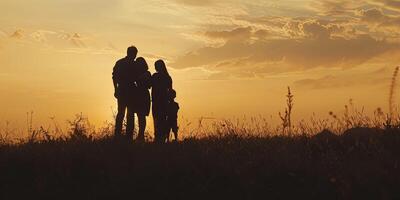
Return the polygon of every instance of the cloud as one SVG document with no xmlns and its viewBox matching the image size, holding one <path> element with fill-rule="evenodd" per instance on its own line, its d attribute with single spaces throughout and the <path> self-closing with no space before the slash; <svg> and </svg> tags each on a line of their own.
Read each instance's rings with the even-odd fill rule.
<svg viewBox="0 0 400 200">
<path fill-rule="evenodd" d="M 57 33 L 53 31 L 43 30 L 38 30 L 33 32 L 30 35 L 30 37 L 34 40 L 38 42 L 44 43 L 48 42 L 48 38 L 47 35 L 53 35 Z"/>
<path fill-rule="evenodd" d="M 211 5 L 215 3 L 213 0 L 174 0 L 178 3 L 185 4 L 183 5 L 198 6 L 207 6 Z"/>
<path fill-rule="evenodd" d="M 318 20 L 308 20 L 303 23 L 299 24 L 300 28 L 299 30 L 303 32 L 304 35 L 310 38 L 320 39 L 321 38 L 327 38 L 331 37 L 332 34 L 336 32 L 340 32 L 343 27 L 339 26 L 341 25 L 331 24 L 325 25 L 321 24 Z"/>
<path fill-rule="evenodd" d="M 356 72 L 354 71 L 351 73 L 348 72 L 344 74 L 342 73 L 338 73 L 335 75 L 326 75 L 319 78 L 310 78 L 302 79 L 298 80 L 293 83 L 295 87 L 306 89 L 316 89 L 343 88 L 357 86 L 375 85 L 384 84 L 389 82 L 392 69 L 386 68 L 388 67 L 384 67 L 368 72 Z"/>
<path fill-rule="evenodd" d="M 232 77 L 229 73 L 221 72 L 217 72 L 219 73 L 214 73 L 209 75 L 206 79 L 207 80 L 227 80 L 231 78 Z"/>
<path fill-rule="evenodd" d="M 393 43 L 383 39 L 377 39 L 370 35 L 354 30 L 352 24 L 333 22 L 327 20 L 307 19 L 288 19 L 285 25 L 282 29 L 281 37 L 271 37 L 269 30 L 252 27 L 239 27 L 234 29 L 222 31 L 209 31 L 205 32 L 204 36 L 213 39 L 222 39 L 226 41 L 220 46 L 208 46 L 197 49 L 175 59 L 171 66 L 177 68 L 204 67 L 237 76 L 248 77 L 261 76 L 266 73 L 276 73 L 302 70 L 306 70 L 318 67 L 340 67 L 345 69 L 354 67 L 364 63 L 371 59 L 391 51 L 400 49 L 399 43 Z M 260 34 L 265 37 L 259 37 Z"/>
<path fill-rule="evenodd" d="M 82 36 L 80 34 L 76 33 L 75 33 L 71 35 L 70 35 L 68 39 L 73 45 L 79 48 L 83 48 L 87 47 L 87 46 L 84 41 L 84 37 L 83 39 Z"/>
<path fill-rule="evenodd" d="M 168 66 L 168 70 L 171 75 L 172 76 L 178 79 L 175 80 L 208 80 L 211 75 L 218 73 L 218 72 L 211 71 L 200 67 L 183 69 L 179 69 L 169 68 Z"/>
<path fill-rule="evenodd" d="M 390 34 L 390 31 L 399 31 L 400 33 L 400 16 L 392 16 L 384 14 L 382 10 L 375 8 L 371 8 L 373 9 L 364 10 L 360 10 L 358 13 L 360 17 L 360 21 L 365 23 L 371 26 L 377 31 L 389 32 Z M 379 30 L 383 28 L 385 30 Z"/>
<path fill-rule="evenodd" d="M 18 30 L 8 31 L 9 35 L 5 32 L 0 31 L 0 44 L 3 50 L 14 45 L 16 42 L 22 47 L 30 47 L 36 49 L 54 50 L 61 52 L 92 54 L 113 54 L 117 51 L 114 45 L 109 42 L 88 34 L 74 33 L 63 31 L 37 29 L 39 30 L 25 29 L 16 29 Z"/>
<path fill-rule="evenodd" d="M 352 22 L 345 20 L 333 20 L 311 19 L 295 19 L 293 20 L 288 20 L 283 28 L 285 33 L 292 38 L 327 38 L 336 37 L 351 38 L 356 35 Z"/>
<path fill-rule="evenodd" d="M 23 39 L 25 36 L 25 31 L 21 29 L 19 29 L 15 31 L 10 35 L 10 38 L 17 39 Z"/>
<path fill-rule="evenodd" d="M 0 39 L 4 39 L 7 38 L 7 34 L 4 32 L 0 30 Z"/>
<path fill-rule="evenodd" d="M 395 10 L 400 11 L 400 1 L 396 0 L 383 0 L 383 2 L 387 8 Z"/>
<path fill-rule="evenodd" d="M 328 75 L 323 77 L 314 79 L 308 78 L 310 79 L 302 79 L 294 82 L 294 86 L 297 87 L 311 89 L 319 89 L 336 88 L 340 88 L 347 87 L 352 85 L 357 81 L 348 80 L 344 80 L 332 75 Z"/>
<path fill-rule="evenodd" d="M 382 10 L 376 8 L 372 8 L 374 9 L 362 10 L 359 12 L 361 19 L 361 21 L 374 24 L 379 24 L 387 20 L 388 18 L 388 16 L 384 15 L 382 11 Z"/>
<path fill-rule="evenodd" d="M 374 5 L 377 5 L 382 7 L 386 9 L 397 11 L 400 11 L 400 1 L 398 0 L 369 0 L 368 2 Z"/>
<path fill-rule="evenodd" d="M 4 44 L 3 45 L 4 42 L 8 37 L 6 33 L 0 30 L 0 50 L 1 50 Z"/>
<path fill-rule="evenodd" d="M 78 33 L 59 32 L 57 37 L 62 40 L 68 42 L 69 45 L 71 45 L 76 48 L 84 48 L 88 47 L 88 44 L 86 44 L 90 39 L 89 37 L 85 37 Z"/>
<path fill-rule="evenodd" d="M 362 1 L 356 0 L 317 0 L 319 1 L 314 1 L 311 3 L 311 7 L 321 15 L 326 16 L 343 16 L 347 17 L 352 15 L 354 11 L 355 10 L 359 9 L 363 4 L 366 4 Z"/>
<path fill-rule="evenodd" d="M 226 31 L 208 31 L 204 33 L 205 36 L 210 38 L 213 39 L 235 40 L 247 39 L 248 38 L 252 35 L 252 28 L 248 27 L 240 27 L 235 29 Z"/>
<path fill-rule="evenodd" d="M 340 18 L 348 20 L 348 23 L 353 25 L 354 28 L 372 35 L 375 37 L 383 38 L 390 37 L 392 38 L 399 37 L 400 31 L 400 13 L 395 11 L 400 11 L 400 0 L 368 0 L 364 1 L 352 0 L 323 0 L 321 1 L 315 1 L 311 3 L 312 8 L 320 15 L 338 19 Z M 362 28 L 367 28 L 370 29 L 366 31 Z M 369 27 L 362 27 L 366 25 Z"/>
<path fill-rule="evenodd" d="M 167 58 L 161 55 L 154 54 L 150 53 L 141 53 L 141 55 L 147 59 L 158 60 L 158 59 L 167 60 Z"/>
<path fill-rule="evenodd" d="M 246 16 L 241 15 L 236 17 L 236 20 L 238 20 L 242 22 L 242 24 L 247 24 L 247 26 L 251 26 L 263 29 L 267 29 L 274 30 L 280 29 L 285 26 L 288 20 L 288 18 L 287 17 L 279 16 L 256 16 L 258 17 L 248 15 Z"/>
</svg>

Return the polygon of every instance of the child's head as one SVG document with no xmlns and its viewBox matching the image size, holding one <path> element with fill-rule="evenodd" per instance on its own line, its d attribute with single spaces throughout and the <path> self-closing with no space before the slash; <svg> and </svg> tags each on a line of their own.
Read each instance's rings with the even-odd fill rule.
<svg viewBox="0 0 400 200">
<path fill-rule="evenodd" d="M 170 99 L 173 100 L 176 98 L 176 91 L 173 89 L 171 89 L 170 92 Z"/>
</svg>

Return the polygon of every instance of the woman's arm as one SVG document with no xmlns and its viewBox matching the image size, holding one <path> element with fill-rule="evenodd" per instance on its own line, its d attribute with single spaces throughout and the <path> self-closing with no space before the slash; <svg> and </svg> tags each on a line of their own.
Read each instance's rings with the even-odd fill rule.
<svg viewBox="0 0 400 200">
<path fill-rule="evenodd" d="M 148 71 L 147 70 L 146 75 L 145 82 L 147 90 L 148 88 L 149 90 L 152 86 L 152 76 L 150 72 Z"/>
</svg>

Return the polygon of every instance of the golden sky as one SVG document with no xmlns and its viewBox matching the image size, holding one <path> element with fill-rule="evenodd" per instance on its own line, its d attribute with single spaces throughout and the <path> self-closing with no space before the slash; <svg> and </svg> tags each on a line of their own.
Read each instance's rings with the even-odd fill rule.
<svg viewBox="0 0 400 200">
<path fill-rule="evenodd" d="M 378 107 L 386 108 L 391 74 L 395 66 L 400 64 L 400 1 L 395 0 L 209 0 L 56 0 L 0 0 L 0 122 L 10 121 L 15 124 L 24 124 L 27 112 L 34 111 L 34 119 L 37 124 L 46 123 L 53 117 L 60 121 L 73 118 L 74 114 L 82 112 L 95 124 L 112 119 L 112 111 L 116 106 L 111 78 L 112 68 L 116 60 L 124 56 L 127 45 L 136 45 L 140 55 L 147 59 L 153 71 L 153 62 L 160 57 L 166 60 L 177 91 L 182 115 L 190 119 L 201 117 L 222 117 L 261 115 L 277 117 L 277 113 L 284 109 L 286 87 L 290 85 L 295 96 L 294 119 L 298 120 L 316 114 L 326 117 L 331 110 L 339 112 L 350 99 L 371 112 Z"/>
</svg>

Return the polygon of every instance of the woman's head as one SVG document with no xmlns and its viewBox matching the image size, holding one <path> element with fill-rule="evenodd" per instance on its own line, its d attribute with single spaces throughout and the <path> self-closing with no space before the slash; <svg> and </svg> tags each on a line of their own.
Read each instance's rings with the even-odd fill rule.
<svg viewBox="0 0 400 200">
<path fill-rule="evenodd" d="M 160 59 L 161 60 L 157 60 L 155 63 L 155 70 L 160 73 L 163 73 L 168 74 L 168 72 L 164 61 Z"/>
<path fill-rule="evenodd" d="M 141 69 L 145 71 L 149 70 L 148 69 L 148 65 L 146 61 L 143 57 L 138 57 L 136 60 L 137 63 L 140 68 Z"/>
</svg>

